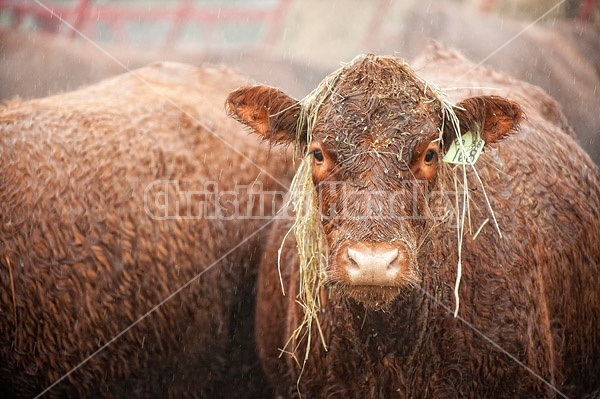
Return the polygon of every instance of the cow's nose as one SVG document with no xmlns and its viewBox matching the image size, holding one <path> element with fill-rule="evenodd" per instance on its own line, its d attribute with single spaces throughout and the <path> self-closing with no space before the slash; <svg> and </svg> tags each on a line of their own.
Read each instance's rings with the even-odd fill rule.
<svg viewBox="0 0 600 399">
<path fill-rule="evenodd" d="M 347 247 L 340 260 L 341 265 L 346 271 L 349 283 L 355 285 L 384 286 L 392 286 L 397 284 L 398 278 L 403 268 L 403 264 L 406 258 L 403 251 L 397 246 L 390 243 L 368 243 L 360 242 Z"/>
</svg>

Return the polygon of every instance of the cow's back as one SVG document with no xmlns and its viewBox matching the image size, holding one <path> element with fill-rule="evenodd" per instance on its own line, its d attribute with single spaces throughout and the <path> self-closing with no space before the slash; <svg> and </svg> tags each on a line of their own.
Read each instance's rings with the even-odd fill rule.
<svg viewBox="0 0 600 399">
<path fill-rule="evenodd" d="M 255 232 L 267 220 L 236 217 L 235 212 L 245 215 L 258 214 L 259 208 L 248 209 L 248 190 L 240 190 L 236 211 L 233 203 L 218 201 L 218 192 L 236 192 L 236 188 L 257 182 L 258 175 L 265 190 L 280 188 L 268 175 L 283 168 L 275 155 L 262 162 L 268 173 L 261 172 L 254 164 L 258 143 L 225 117 L 222 104 L 228 92 L 245 81 L 225 68 L 188 66 L 168 63 L 153 65 L 71 93 L 23 103 L 14 102 L 0 111 L 0 219 L 0 291 L 3 314 L 0 326 L 0 391 L 9 396 L 33 397 L 84 360 L 90 359 L 49 392 L 47 396 L 172 397 L 223 395 L 241 385 L 250 386 L 245 393 L 252 395 L 252 382 L 241 375 L 242 367 L 252 368 L 253 349 L 240 349 L 240 336 L 248 337 L 252 322 L 235 324 L 236 319 L 249 321 L 255 262 L 260 253 L 260 235 Z"/>
</svg>

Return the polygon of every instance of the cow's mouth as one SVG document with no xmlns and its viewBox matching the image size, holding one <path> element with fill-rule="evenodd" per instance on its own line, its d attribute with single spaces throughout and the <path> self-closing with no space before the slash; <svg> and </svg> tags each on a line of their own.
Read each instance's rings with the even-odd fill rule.
<svg viewBox="0 0 600 399">
<path fill-rule="evenodd" d="M 397 298 L 401 294 L 403 287 L 397 286 L 381 286 L 349 285 L 339 285 L 337 289 L 341 290 L 344 295 L 361 304 L 368 308 L 378 310 L 384 310 L 389 307 L 393 300 Z"/>
</svg>

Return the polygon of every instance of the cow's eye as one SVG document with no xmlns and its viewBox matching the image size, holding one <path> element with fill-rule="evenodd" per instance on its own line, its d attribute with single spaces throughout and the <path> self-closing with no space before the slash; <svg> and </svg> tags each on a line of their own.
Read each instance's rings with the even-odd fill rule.
<svg viewBox="0 0 600 399">
<path fill-rule="evenodd" d="M 437 153 L 435 150 L 431 149 L 429 149 L 426 153 L 424 159 L 425 163 L 430 164 L 434 160 L 437 155 Z"/>
<path fill-rule="evenodd" d="M 431 181 L 435 178 L 437 169 L 439 154 L 439 143 L 436 141 L 422 143 L 415 151 L 411 166 L 411 170 L 414 176 L 418 179 Z"/>
<path fill-rule="evenodd" d="M 332 172 L 335 166 L 335 154 L 329 150 L 320 142 L 312 142 L 309 148 L 307 159 L 312 156 L 312 166 L 313 182 L 319 182 L 327 178 Z"/>
<path fill-rule="evenodd" d="M 315 149 L 313 152 L 313 156 L 317 164 L 318 163 L 322 163 L 324 160 L 324 156 L 321 150 L 319 149 Z"/>
</svg>

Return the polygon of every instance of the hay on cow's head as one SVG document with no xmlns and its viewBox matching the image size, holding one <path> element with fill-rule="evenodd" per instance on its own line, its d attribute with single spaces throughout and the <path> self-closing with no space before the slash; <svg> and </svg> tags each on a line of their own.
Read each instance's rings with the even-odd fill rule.
<svg viewBox="0 0 600 399">
<path fill-rule="evenodd" d="M 317 205 L 316 193 L 312 178 L 312 158 L 304 153 L 311 143 L 313 130 L 317 117 L 319 109 L 329 96 L 335 83 L 341 74 L 342 67 L 326 77 L 320 85 L 301 101 L 301 111 L 299 116 L 297 129 L 298 135 L 295 141 L 295 150 L 297 155 L 302 156 L 302 161 L 292 181 L 286 207 L 294 210 L 295 218 L 293 229 L 296 240 L 299 258 L 299 282 L 298 301 L 304 312 L 304 317 L 286 344 L 284 350 L 291 344 L 290 354 L 300 363 L 295 354 L 302 340 L 306 338 L 306 348 L 302 366 L 307 361 L 310 350 L 313 321 L 319 333 L 323 347 L 327 350 L 327 346 L 320 327 L 318 315 L 322 307 L 319 293 L 323 286 L 327 264 L 327 248 L 321 223 L 320 212 Z M 302 143 L 301 132 L 306 132 L 306 142 Z"/>
<path fill-rule="evenodd" d="M 298 348 L 303 339 L 307 339 L 306 351 L 302 364 L 306 362 L 310 349 L 313 320 L 319 332 L 323 346 L 327 348 L 320 326 L 318 314 L 322 307 L 319 294 L 324 280 L 327 261 L 327 247 L 325 243 L 319 212 L 317 208 L 315 190 L 312 178 L 310 157 L 304 157 L 292 182 L 288 203 L 288 207 L 292 207 L 295 213 L 295 222 L 293 226 L 299 257 L 299 287 L 297 301 L 303 309 L 304 316 L 300 324 L 295 330 L 284 348 L 291 344 L 290 354 L 299 362 L 295 355 Z"/>
</svg>

